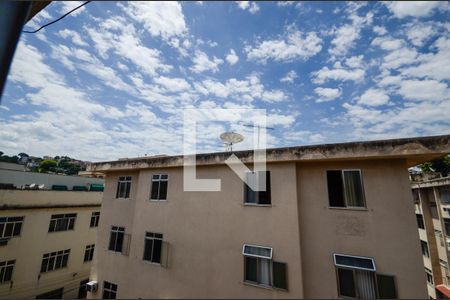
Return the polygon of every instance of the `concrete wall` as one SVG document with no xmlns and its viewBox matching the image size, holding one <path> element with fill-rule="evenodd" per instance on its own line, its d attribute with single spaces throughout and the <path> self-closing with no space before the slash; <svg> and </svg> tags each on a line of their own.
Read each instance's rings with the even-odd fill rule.
<svg viewBox="0 0 450 300">
<path fill-rule="evenodd" d="M 412 199 L 406 166 L 403 160 L 381 161 L 321 163 L 315 164 L 299 164 L 297 169 L 299 202 L 300 236 L 303 261 L 304 294 L 306 298 L 338 298 L 336 277 L 332 255 L 336 253 L 370 257 L 374 258 L 378 273 L 396 276 L 398 298 L 427 298 L 424 269 Z M 326 180 L 326 169 L 346 169 L 362 169 L 367 210 L 332 209 L 328 207 L 328 198 Z"/>
<path fill-rule="evenodd" d="M 0 183 L 13 184 L 18 187 L 28 184 L 34 183 L 39 185 L 44 184 L 46 189 L 50 189 L 54 185 L 67 185 L 69 190 L 75 185 L 85 185 L 89 183 L 92 184 L 103 184 L 104 180 L 100 178 L 94 178 L 75 176 L 68 176 L 60 175 L 18 171 L 10 170 L 0 169 Z"/>
<path fill-rule="evenodd" d="M 15 202 L 22 204 L 14 209 L 8 209 L 0 208 L 0 217 L 15 216 L 25 216 L 20 236 L 11 238 L 6 246 L 0 246 L 0 261 L 16 259 L 16 262 L 11 283 L 0 284 L 0 298 L 33 298 L 37 295 L 56 289 L 64 287 L 64 298 L 77 298 L 80 281 L 89 278 L 91 262 L 83 263 L 86 244 L 95 244 L 97 228 L 90 228 L 90 221 L 92 212 L 99 211 L 102 193 L 96 192 L 76 192 L 1 190 L 0 195 L 0 203 Z M 46 273 L 40 274 L 43 253 L 71 249 L 67 267 Z M 50 219 L 52 214 L 62 214 L 64 213 L 77 213 L 74 230 L 48 233 Z M 56 208 L 51 205 L 66 200 L 74 206 L 76 197 L 83 203 L 93 205 L 89 207 L 66 207 Z M 26 204 L 34 201 L 35 203 L 47 204 L 46 207 L 34 208 Z M 86 199 L 79 196 L 86 195 Z"/>
<path fill-rule="evenodd" d="M 332 258 L 332 253 L 338 253 L 373 257 L 379 273 L 396 276 L 399 298 L 427 298 L 424 270 L 406 165 L 404 160 L 381 160 L 316 163 L 269 163 L 267 168 L 271 171 L 272 207 L 252 207 L 243 205 L 243 182 L 226 166 L 197 167 L 198 178 L 222 178 L 222 192 L 183 192 L 182 168 L 144 169 L 129 173 L 108 173 L 106 181 L 97 246 L 97 260 L 94 264 L 91 279 L 99 281 L 99 291 L 88 296 L 101 299 L 103 280 L 118 284 L 118 298 L 310 298 L 337 298 L 336 276 Z M 243 264 L 242 247 L 244 243 L 273 247 L 274 260 L 288 263 L 288 292 L 252 286 L 243 283 Z M 353 168 L 362 169 L 368 210 L 330 209 L 328 203 L 326 169 Z M 142 261 L 145 231 L 163 233 L 165 241 L 170 243 L 169 269 Z M 126 232 L 132 235 L 130 256 L 125 256 L 107 250 L 111 225 L 126 226 Z M 159 173 L 169 174 L 168 202 L 149 202 L 151 175 Z M 131 199 L 115 199 L 118 176 L 133 175 Z"/>
</svg>

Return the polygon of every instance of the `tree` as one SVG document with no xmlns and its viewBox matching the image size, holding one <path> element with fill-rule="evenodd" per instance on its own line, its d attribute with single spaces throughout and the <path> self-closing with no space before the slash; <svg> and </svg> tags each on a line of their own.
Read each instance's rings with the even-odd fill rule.
<svg viewBox="0 0 450 300">
<path fill-rule="evenodd" d="M 425 163 L 421 165 L 421 168 L 424 173 L 427 173 L 432 171 L 439 172 L 441 173 L 443 177 L 447 177 L 450 173 L 450 156 L 445 156 L 445 157 L 428 162 Z"/>
<path fill-rule="evenodd" d="M 40 164 L 39 168 L 39 172 L 42 173 L 46 173 L 50 171 L 54 172 L 57 166 L 57 162 L 53 160 L 43 160 Z"/>
</svg>

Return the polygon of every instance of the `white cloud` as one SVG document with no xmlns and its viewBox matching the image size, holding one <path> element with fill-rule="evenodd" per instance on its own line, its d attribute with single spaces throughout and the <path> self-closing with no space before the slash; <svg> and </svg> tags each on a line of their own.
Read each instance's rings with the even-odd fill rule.
<svg viewBox="0 0 450 300">
<path fill-rule="evenodd" d="M 84 41 L 82 39 L 80 35 L 75 31 L 67 29 L 63 29 L 65 30 L 60 30 L 58 33 L 58 35 L 65 39 L 70 38 L 73 44 L 80 46 L 88 46 L 88 44 Z"/>
<path fill-rule="evenodd" d="M 360 37 L 361 30 L 367 25 L 371 25 L 373 17 L 373 13 L 369 12 L 363 17 L 357 16 L 356 10 L 351 13 L 349 17 L 353 23 L 349 24 L 346 24 L 332 31 L 334 37 L 331 43 L 333 47 L 329 48 L 328 52 L 334 56 L 342 56 L 346 54 L 351 48 L 355 46 L 355 43 Z"/>
<path fill-rule="evenodd" d="M 261 98 L 263 101 L 272 102 L 279 102 L 287 99 L 287 97 L 282 91 L 278 90 L 274 90 L 272 91 L 264 91 L 262 94 Z"/>
<path fill-rule="evenodd" d="M 181 4 L 179 2 L 165 1 L 144 1 L 142 2 L 139 1 L 135 2 L 127 2 L 127 5 L 123 7 L 124 11 L 132 18 L 143 25 L 146 30 L 153 36 L 160 36 L 166 40 L 170 37 L 184 35 L 187 31 L 187 29 Z"/>
<path fill-rule="evenodd" d="M 322 142 L 325 140 L 325 136 L 320 133 L 314 133 L 308 130 L 300 130 L 298 131 L 288 131 L 284 132 L 283 137 L 286 141 L 291 142 L 296 145 L 308 143 L 311 144 Z"/>
<path fill-rule="evenodd" d="M 342 93 L 340 89 L 330 88 L 326 88 L 318 87 L 314 89 L 314 92 L 321 97 L 315 101 L 318 103 L 325 102 L 331 101 L 341 96 Z"/>
<path fill-rule="evenodd" d="M 429 24 L 418 23 L 411 26 L 406 30 L 406 34 L 408 38 L 412 43 L 414 45 L 418 47 L 420 47 L 429 39 L 433 37 L 436 33 L 436 31 L 431 24 Z"/>
<path fill-rule="evenodd" d="M 360 56 L 354 56 L 350 57 L 345 60 L 345 65 L 346 65 L 351 68 L 362 68 L 364 67 L 363 58 L 364 58 L 363 55 L 358 55 Z"/>
<path fill-rule="evenodd" d="M 63 1 L 59 2 L 56 2 L 60 5 L 61 5 L 60 13 L 63 14 L 64 14 L 77 7 L 84 3 L 84 1 Z M 82 12 L 84 11 L 86 6 L 84 6 L 74 11 L 69 15 L 71 16 L 76 16 Z"/>
<path fill-rule="evenodd" d="M 373 29 L 374 32 L 380 35 L 385 35 L 387 32 L 386 28 L 382 26 L 374 26 Z"/>
<path fill-rule="evenodd" d="M 205 52 L 198 50 L 197 50 L 193 59 L 193 61 L 194 65 L 189 69 L 195 73 L 200 73 L 206 71 L 210 71 L 213 73 L 215 73 L 219 71 L 219 67 L 224 61 L 214 56 L 211 60 Z"/>
<path fill-rule="evenodd" d="M 352 69 L 344 68 L 340 63 L 336 63 L 332 70 L 325 66 L 318 71 L 312 73 L 312 77 L 313 77 L 312 81 L 315 83 L 321 84 L 325 82 L 330 80 L 341 81 L 350 81 L 359 82 L 363 80 L 365 74 L 365 70 L 360 68 Z"/>
<path fill-rule="evenodd" d="M 295 29 L 288 28 L 288 33 L 286 37 L 282 39 L 268 40 L 261 42 L 255 47 L 246 47 L 245 50 L 247 54 L 247 59 L 257 61 L 262 63 L 266 63 L 268 59 L 272 59 L 275 61 L 282 61 L 287 62 L 301 59 L 306 60 L 320 52 L 322 48 L 321 44 L 323 40 L 319 38 L 315 32 L 303 33 Z"/>
<path fill-rule="evenodd" d="M 381 49 L 389 51 L 394 50 L 396 50 L 404 46 L 405 44 L 404 40 L 391 38 L 392 37 L 377 37 L 372 41 L 371 45 L 375 46 L 379 46 Z"/>
<path fill-rule="evenodd" d="M 445 83 L 434 80 L 403 80 L 397 92 L 405 98 L 415 101 L 439 101 L 446 100 L 450 99 L 450 91 L 448 87 Z"/>
<path fill-rule="evenodd" d="M 297 1 L 277 1 L 277 6 L 283 7 L 284 6 L 289 6 L 297 3 Z"/>
<path fill-rule="evenodd" d="M 389 96 L 383 91 L 379 89 L 369 89 L 363 93 L 359 99 L 357 103 L 370 106 L 379 106 L 387 104 L 389 101 Z"/>
<path fill-rule="evenodd" d="M 298 78 L 298 77 L 297 73 L 293 70 L 292 70 L 288 72 L 285 76 L 280 79 L 281 82 L 284 82 L 293 83 L 296 78 Z"/>
<path fill-rule="evenodd" d="M 234 49 L 231 49 L 229 54 L 227 54 L 226 58 L 227 62 L 231 65 L 233 65 L 237 63 L 239 59 L 239 56 L 235 53 Z"/>
<path fill-rule="evenodd" d="M 161 76 L 154 79 L 155 82 L 164 87 L 167 91 L 172 92 L 178 92 L 187 90 L 191 88 L 190 84 L 184 79 L 182 78 L 170 78 L 162 76 Z"/>
<path fill-rule="evenodd" d="M 394 1 L 390 2 L 383 2 L 388 8 L 397 18 L 414 17 L 423 17 L 431 15 L 435 9 L 444 6 L 443 2 L 437 1 Z"/>
<path fill-rule="evenodd" d="M 238 7 L 242 9 L 243 10 L 249 10 L 250 13 L 254 14 L 260 10 L 260 9 L 256 2 L 252 1 L 234 1 L 237 3 Z"/>
</svg>

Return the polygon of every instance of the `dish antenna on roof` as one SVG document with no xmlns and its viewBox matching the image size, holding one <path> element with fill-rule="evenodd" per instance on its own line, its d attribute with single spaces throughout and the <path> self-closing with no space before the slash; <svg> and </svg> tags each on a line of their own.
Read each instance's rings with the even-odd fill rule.
<svg viewBox="0 0 450 300">
<path fill-rule="evenodd" d="M 225 132 L 220 135 L 220 139 L 223 141 L 226 146 L 226 151 L 232 151 L 232 147 L 234 143 L 235 144 L 241 142 L 244 140 L 244 137 L 240 134 L 233 132 Z"/>
</svg>

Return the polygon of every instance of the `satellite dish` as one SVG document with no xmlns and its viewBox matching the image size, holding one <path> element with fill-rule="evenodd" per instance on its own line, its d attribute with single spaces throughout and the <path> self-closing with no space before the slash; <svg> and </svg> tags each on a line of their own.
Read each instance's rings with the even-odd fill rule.
<svg viewBox="0 0 450 300">
<path fill-rule="evenodd" d="M 31 184 L 30 184 L 29 188 L 32 189 L 34 189 L 36 186 L 37 185 L 33 183 Z"/>
<path fill-rule="evenodd" d="M 45 185 L 43 184 L 42 184 L 37 187 L 40 189 L 44 189 Z"/>
<path fill-rule="evenodd" d="M 228 151 L 232 151 L 232 145 L 243 141 L 244 139 L 244 137 L 240 134 L 233 132 L 225 132 L 220 135 L 220 138 L 224 143 L 227 147 L 226 150 Z"/>
</svg>

